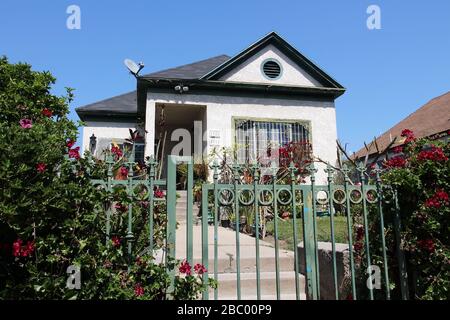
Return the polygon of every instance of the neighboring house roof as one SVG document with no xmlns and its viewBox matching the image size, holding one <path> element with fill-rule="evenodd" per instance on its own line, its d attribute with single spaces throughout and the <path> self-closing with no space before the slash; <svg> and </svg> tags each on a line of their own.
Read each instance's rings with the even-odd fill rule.
<svg viewBox="0 0 450 320">
<path fill-rule="evenodd" d="M 84 119 L 86 115 L 128 116 L 135 116 L 137 112 L 136 91 L 126 93 L 77 108 L 76 111 L 80 118 Z M 218 66 L 231 57 L 224 55 L 220 55 L 218 56 L 188 64 L 177 67 L 143 75 L 143 77 L 156 79 L 161 78 L 188 79 L 197 79 Z"/>
<path fill-rule="evenodd" d="M 441 133 L 446 132 L 450 129 L 450 91 L 445 94 L 433 99 L 401 121 L 377 138 L 376 139 L 379 151 L 385 150 L 396 136 L 398 138 L 392 147 L 403 144 L 405 138 L 401 136 L 401 132 L 405 129 L 412 130 L 417 138 L 428 137 Z M 361 149 L 352 156 L 353 159 L 357 159 L 377 152 L 375 145 L 372 142 L 368 152 L 365 147 Z"/>
</svg>

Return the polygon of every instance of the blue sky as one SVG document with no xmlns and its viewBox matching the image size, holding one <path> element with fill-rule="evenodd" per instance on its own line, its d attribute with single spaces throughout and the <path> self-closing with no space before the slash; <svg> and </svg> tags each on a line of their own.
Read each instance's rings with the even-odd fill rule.
<svg viewBox="0 0 450 320">
<path fill-rule="evenodd" d="M 73 108 L 135 89 L 135 81 L 126 71 L 122 61 L 127 57 L 145 63 L 145 73 L 188 63 L 222 54 L 234 55 L 272 30 L 278 33 L 347 88 L 346 94 L 337 100 L 337 122 L 340 141 L 348 144 L 349 151 L 356 151 L 362 144 L 385 131 L 432 98 L 450 91 L 450 0 L 418 1 L 348 0 L 344 1 L 320 0 L 309 1 L 265 0 L 190 1 L 166 0 L 91 1 L 71 0 L 35 1 L 1 0 L 0 5 L 0 55 L 6 54 L 12 62 L 24 61 L 33 65 L 34 69 L 51 71 L 57 78 L 55 93 L 62 94 L 64 86 L 75 87 L 75 100 L 71 106 L 71 119 L 78 120 Z M 382 30 L 370 30 L 366 27 L 367 7 L 376 3 L 381 9 Z M 66 29 L 67 7 L 73 3 L 81 8 L 81 30 Z"/>
</svg>

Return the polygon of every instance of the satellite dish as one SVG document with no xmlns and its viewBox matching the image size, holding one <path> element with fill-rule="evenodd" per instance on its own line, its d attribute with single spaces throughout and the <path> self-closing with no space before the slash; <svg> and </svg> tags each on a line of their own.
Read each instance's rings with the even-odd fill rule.
<svg viewBox="0 0 450 320">
<path fill-rule="evenodd" d="M 125 65 L 131 73 L 135 76 L 137 76 L 140 71 L 144 66 L 144 64 L 140 62 L 139 64 L 130 59 L 125 59 L 124 62 Z"/>
</svg>

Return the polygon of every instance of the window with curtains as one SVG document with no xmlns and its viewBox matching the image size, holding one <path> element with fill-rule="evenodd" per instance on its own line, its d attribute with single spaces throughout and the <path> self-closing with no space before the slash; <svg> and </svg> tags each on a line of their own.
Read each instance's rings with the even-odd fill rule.
<svg viewBox="0 0 450 320">
<path fill-rule="evenodd" d="M 240 163 L 253 162 L 262 157 L 266 157 L 271 151 L 287 145 L 289 142 L 309 142 L 310 136 L 308 123 L 303 122 L 285 121 L 235 120 L 235 133 L 237 148 L 237 159 Z"/>
</svg>

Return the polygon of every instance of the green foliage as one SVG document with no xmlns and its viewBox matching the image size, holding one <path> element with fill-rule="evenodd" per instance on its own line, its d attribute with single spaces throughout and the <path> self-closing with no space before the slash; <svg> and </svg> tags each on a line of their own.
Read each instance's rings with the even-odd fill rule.
<svg viewBox="0 0 450 320">
<path fill-rule="evenodd" d="M 404 152 L 406 163 L 404 167 L 388 170 L 383 177 L 384 183 L 391 184 L 397 186 L 401 211 L 401 218 L 403 226 L 402 235 L 402 245 L 407 254 L 411 282 L 410 287 L 412 297 L 419 299 L 450 299 L 450 204 L 449 200 L 450 188 L 450 144 L 444 142 L 432 141 L 425 139 L 418 139 L 407 143 Z"/>
<path fill-rule="evenodd" d="M 407 141 L 403 149 L 401 158 L 393 158 L 385 162 L 383 172 L 381 177 L 384 185 L 391 186 L 397 190 L 402 228 L 401 233 L 401 247 L 405 253 L 409 282 L 409 294 L 411 299 L 450 299 L 450 204 L 449 200 L 450 188 L 450 146 L 447 142 L 424 139 L 415 139 L 412 132 L 404 130 Z M 388 201 L 384 208 L 386 248 L 389 265 L 390 288 L 393 289 L 392 296 L 396 298 L 400 297 L 400 289 L 394 225 L 394 213 L 391 193 L 388 189 L 385 193 Z M 369 213 L 369 224 L 370 251 L 373 263 L 381 267 L 383 262 L 380 234 L 380 221 L 378 211 L 373 208 Z M 359 253 L 362 259 L 364 248 Z"/>
<path fill-rule="evenodd" d="M 187 298 L 198 296 L 200 290 L 205 290 L 202 285 L 179 286 L 182 292 L 168 292 L 170 281 L 169 272 L 176 269 L 178 261 L 162 260 L 162 247 L 165 239 L 166 213 L 166 201 L 159 201 L 154 208 L 154 250 L 148 249 L 148 196 L 153 190 L 135 190 L 136 197 L 130 197 L 123 188 L 115 188 L 113 192 L 107 192 L 93 185 L 90 180 L 106 178 L 106 163 L 92 159 L 88 154 L 82 159 L 73 144 L 77 134 L 77 125 L 68 119 L 69 105 L 73 97 L 69 88 L 66 96 L 58 97 L 51 94 L 51 85 L 56 81 L 49 72 L 34 72 L 28 64 L 10 64 L 4 56 L 0 61 L 0 190 L 0 197 L 0 299 L 165 299 L 169 296 Z M 66 287 L 68 277 L 67 268 L 73 265 L 81 268 L 81 290 L 71 290 Z M 126 238 L 129 205 L 133 213 L 133 252 L 129 254 L 129 243 Z M 116 157 L 113 172 L 118 175 L 127 158 L 124 154 Z M 111 241 L 106 238 L 106 211 L 111 208 Z M 146 171 L 135 164 L 133 170 L 145 177 Z"/>
</svg>

